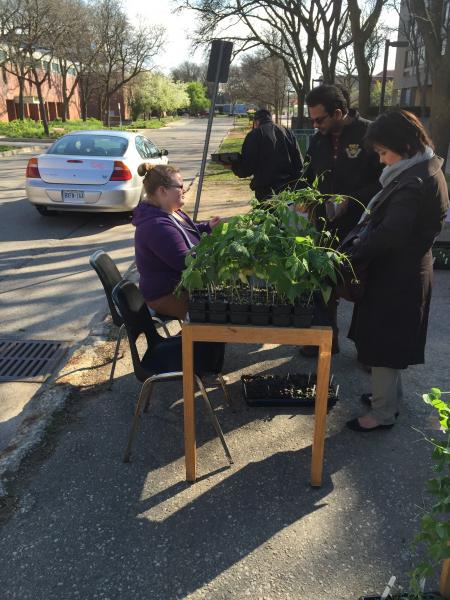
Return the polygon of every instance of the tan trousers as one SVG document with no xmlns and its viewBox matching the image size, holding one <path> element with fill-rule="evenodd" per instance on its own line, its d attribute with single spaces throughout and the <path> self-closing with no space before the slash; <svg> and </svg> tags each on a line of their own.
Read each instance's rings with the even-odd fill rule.
<svg viewBox="0 0 450 600">
<path fill-rule="evenodd" d="M 372 367 L 372 398 L 371 409 L 368 414 L 376 419 L 379 424 L 387 425 L 395 423 L 395 413 L 400 412 L 400 407 L 403 397 L 401 377 L 401 370 L 382 367 Z"/>
<path fill-rule="evenodd" d="M 177 318 L 183 321 L 186 317 L 188 306 L 188 294 L 186 293 L 179 296 L 172 294 L 167 295 L 151 301 L 146 301 L 147 305 L 151 308 L 158 314 Z"/>
</svg>

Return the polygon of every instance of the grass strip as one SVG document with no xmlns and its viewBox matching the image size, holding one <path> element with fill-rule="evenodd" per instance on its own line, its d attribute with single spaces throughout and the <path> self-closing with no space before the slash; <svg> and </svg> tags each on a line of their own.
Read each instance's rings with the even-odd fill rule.
<svg viewBox="0 0 450 600">
<path fill-rule="evenodd" d="M 241 150 L 244 139 L 250 129 L 248 122 L 243 124 L 238 122 L 223 140 L 219 148 L 218 152 L 240 152 Z M 229 181 L 236 180 L 236 177 L 230 169 L 225 168 L 218 163 L 210 162 L 207 165 L 205 175 L 209 181 Z"/>
<path fill-rule="evenodd" d="M 49 122 L 49 127 L 50 137 L 55 139 L 73 131 L 86 130 L 112 130 L 147 129 L 156 129 L 164 127 L 165 125 L 178 119 L 180 117 L 166 117 L 161 119 L 156 118 L 148 120 L 138 120 L 121 127 L 105 127 L 100 120 L 89 118 L 85 121 L 78 119 L 63 121 L 60 118 Z M 0 134 L 12 138 L 36 138 L 41 139 L 47 137 L 41 122 L 37 122 L 31 119 L 25 119 L 22 121 L 17 119 L 9 122 L 0 122 Z"/>
</svg>

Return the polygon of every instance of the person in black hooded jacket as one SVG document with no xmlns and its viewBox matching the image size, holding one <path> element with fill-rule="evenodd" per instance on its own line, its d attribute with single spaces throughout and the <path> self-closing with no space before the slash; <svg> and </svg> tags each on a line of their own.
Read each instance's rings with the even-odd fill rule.
<svg viewBox="0 0 450 600">
<path fill-rule="evenodd" d="M 262 201 L 269 199 L 273 194 L 295 186 L 301 174 L 303 163 L 302 157 L 295 138 L 291 131 L 274 123 L 270 112 L 264 108 L 255 112 L 253 129 L 247 135 L 243 144 L 240 159 L 230 165 L 234 174 L 241 178 L 253 176 L 250 187 L 254 192 L 257 200 Z"/>
</svg>

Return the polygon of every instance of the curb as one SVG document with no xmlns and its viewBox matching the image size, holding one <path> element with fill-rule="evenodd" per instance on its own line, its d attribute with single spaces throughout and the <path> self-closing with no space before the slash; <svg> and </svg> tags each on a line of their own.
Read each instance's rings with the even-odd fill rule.
<svg viewBox="0 0 450 600">
<path fill-rule="evenodd" d="M 43 150 L 43 146 L 23 146 L 13 150 L 9 150 L 4 152 L 0 152 L 0 157 L 6 157 L 11 156 L 25 152 L 36 152 L 41 151 Z"/>
<path fill-rule="evenodd" d="M 111 329 L 114 327 L 109 317 L 109 312 L 105 298 L 104 305 L 92 318 L 90 331 L 85 339 L 75 344 L 69 351 L 58 371 L 51 376 L 41 387 L 25 408 L 25 418 L 6 449 L 0 453 L 0 501 L 12 496 L 8 492 L 8 484 L 13 481 L 24 459 L 28 457 L 39 445 L 57 413 L 63 411 L 73 391 L 78 386 L 71 384 L 54 385 L 56 381 L 68 374 L 64 370 L 73 357 L 77 354 L 77 364 L 85 368 L 94 367 L 97 350 L 108 340 Z M 135 268 L 134 260 L 122 276 L 125 278 L 129 277 Z"/>
</svg>

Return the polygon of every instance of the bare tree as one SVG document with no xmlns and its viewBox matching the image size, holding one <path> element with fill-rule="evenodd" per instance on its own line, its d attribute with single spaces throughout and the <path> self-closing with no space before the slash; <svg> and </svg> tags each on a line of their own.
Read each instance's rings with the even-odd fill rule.
<svg viewBox="0 0 450 600">
<path fill-rule="evenodd" d="M 423 39 L 426 53 L 428 57 L 432 78 L 430 129 L 438 152 L 441 156 L 446 157 L 448 152 L 450 133 L 450 7 L 448 0 L 411 0 L 412 16 L 415 20 L 419 31 Z"/>
<path fill-rule="evenodd" d="M 140 73 L 149 69 L 151 61 L 160 50 L 164 40 L 164 29 L 160 27 L 153 27 L 141 22 L 136 28 L 131 25 L 118 0 L 100 0 L 94 11 L 94 18 L 97 25 L 99 52 L 95 68 L 95 72 L 101 85 L 100 102 L 103 116 L 109 124 L 109 103 L 112 96 L 127 83 Z"/>
<path fill-rule="evenodd" d="M 299 115 L 303 115 L 304 99 L 310 88 L 313 55 L 316 50 L 319 54 L 327 81 L 333 81 L 337 56 L 341 48 L 341 40 L 346 22 L 345 11 L 342 0 L 329 0 L 325 2 L 318 0 L 305 1 L 283 0 L 274 0 L 270 2 L 259 0 L 177 0 L 178 7 L 196 11 L 199 16 L 199 23 L 195 38 L 196 44 L 203 44 L 218 36 L 235 42 L 236 53 L 253 49 L 257 47 L 265 49 L 268 54 L 279 59 L 283 62 L 286 73 L 299 98 Z M 245 34 L 234 34 L 232 27 L 237 24 L 245 27 Z"/>
<path fill-rule="evenodd" d="M 172 70 L 171 73 L 173 80 L 182 82 L 187 83 L 191 81 L 199 81 L 204 82 L 206 76 L 205 67 L 204 65 L 200 65 L 196 63 L 188 61 L 184 61 Z"/>
<path fill-rule="evenodd" d="M 369 64 L 367 60 L 366 49 L 368 43 L 379 21 L 382 9 L 386 4 L 388 0 L 375 0 L 370 8 L 366 3 L 363 11 L 357 0 L 347 0 L 348 4 L 354 58 L 358 75 L 359 97 L 359 108 L 362 114 L 366 114 L 370 105 L 370 98 L 371 76 Z"/>
<path fill-rule="evenodd" d="M 275 115 L 275 120 L 279 122 L 286 95 L 286 91 L 288 86 L 289 81 L 284 66 L 283 61 L 278 58 L 268 56 L 266 51 L 261 50 L 251 55 L 244 56 L 241 63 L 242 89 L 242 96 L 246 101 L 253 102 L 261 107 L 268 107 L 272 109 Z"/>
<path fill-rule="evenodd" d="M 8 49 L 8 64 L 11 72 L 18 77 L 19 85 L 19 92 L 22 96 L 22 106 L 20 115 L 23 119 L 23 88 L 26 81 L 35 86 L 38 95 L 40 114 L 45 133 L 49 136 L 48 119 L 42 89 L 43 84 L 50 80 L 51 66 L 56 46 L 63 33 L 63 26 L 59 19 L 54 18 L 57 11 L 57 0 L 13 0 L 9 5 L 10 15 L 8 21 L 8 28 L 4 40 Z"/>
</svg>

